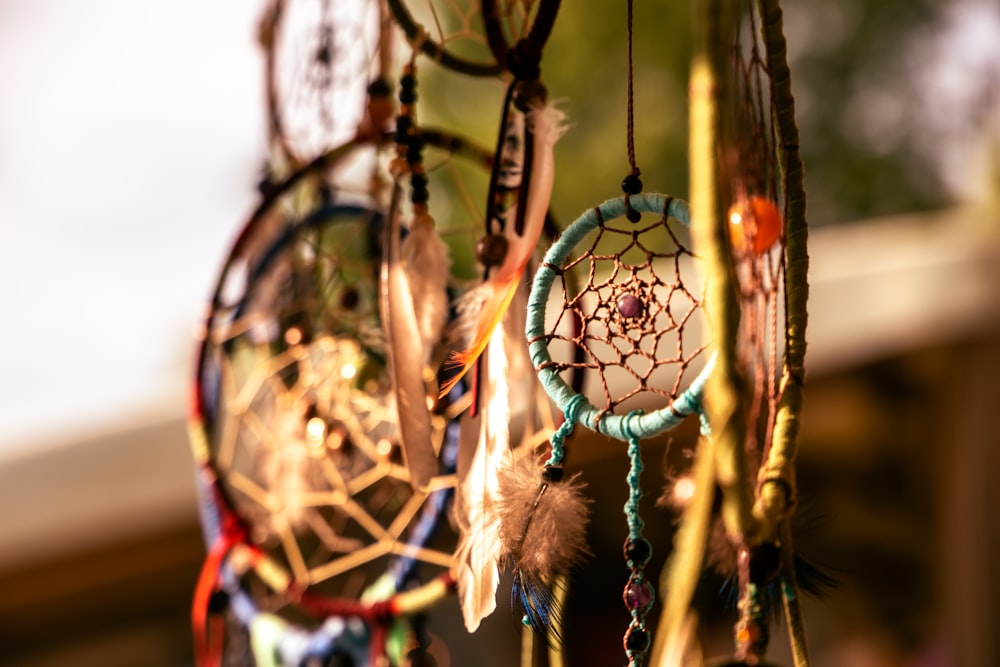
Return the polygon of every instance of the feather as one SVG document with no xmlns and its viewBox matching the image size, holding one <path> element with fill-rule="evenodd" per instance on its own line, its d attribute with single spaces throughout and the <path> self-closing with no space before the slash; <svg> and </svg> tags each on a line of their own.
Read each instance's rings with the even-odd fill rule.
<svg viewBox="0 0 1000 667">
<path fill-rule="evenodd" d="M 512 225 L 507 225 L 503 232 L 508 242 L 506 254 L 502 263 L 487 282 L 473 290 L 459 305 L 460 320 L 467 320 L 463 326 L 471 332 L 471 339 L 465 349 L 453 352 L 448 364 L 459 369 L 442 387 L 441 396 L 445 395 L 469 370 L 483 352 L 516 293 L 524 269 L 536 250 L 548 210 L 554 177 L 554 144 L 565 131 L 564 114 L 549 103 L 529 110 L 528 121 L 533 133 L 533 162 L 526 200 L 517 204 L 525 206 L 523 234 L 518 234 Z"/>
<path fill-rule="evenodd" d="M 485 401 L 477 418 L 464 417 L 458 465 L 459 482 L 456 489 L 456 521 L 461 537 L 452 563 L 465 624 L 469 632 L 474 632 L 484 618 L 495 611 L 502 545 L 498 537 L 499 519 L 495 505 L 498 492 L 497 470 L 508 455 L 510 444 L 509 421 L 510 417 L 505 340 L 502 335 L 488 345 L 484 371 Z"/>
<path fill-rule="evenodd" d="M 586 529 L 589 517 L 588 501 L 582 492 L 583 486 L 578 474 L 563 480 L 561 467 L 547 467 L 540 471 L 532 453 L 509 456 L 498 473 L 499 493 L 497 508 L 500 518 L 499 534 L 506 558 L 516 565 L 515 584 L 512 590 L 512 602 L 523 610 L 525 621 L 540 634 L 546 634 L 558 626 L 560 612 L 551 586 L 558 575 L 564 574 L 581 561 L 587 552 Z"/>
<path fill-rule="evenodd" d="M 447 291 L 451 263 L 448 247 L 436 232 L 433 218 L 425 214 L 416 216 L 410 227 L 410 233 L 402 243 L 402 256 L 404 261 L 417 322 L 423 348 L 423 365 L 429 365 L 435 347 L 439 342 L 448 317 L 449 301 Z"/>
<path fill-rule="evenodd" d="M 411 485 L 416 489 L 425 489 L 433 476 L 437 474 L 439 467 L 433 444 L 430 410 L 427 403 L 427 388 L 423 379 L 422 353 L 413 350 L 422 340 L 407 273 L 401 262 L 399 223 L 399 208 L 400 190 L 398 186 L 394 189 L 390 215 L 383 246 L 380 301 L 382 321 L 388 340 L 388 360 L 397 412 L 402 452 L 409 472 Z"/>
</svg>

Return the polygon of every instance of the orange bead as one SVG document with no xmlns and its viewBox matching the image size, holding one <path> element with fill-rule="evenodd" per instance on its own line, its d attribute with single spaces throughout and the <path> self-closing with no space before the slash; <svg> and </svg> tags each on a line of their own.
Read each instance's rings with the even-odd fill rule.
<svg viewBox="0 0 1000 667">
<path fill-rule="evenodd" d="M 768 251 L 780 239 L 783 225 L 781 215 L 776 205 L 768 199 L 755 195 L 746 200 L 738 201 L 730 207 L 728 214 L 730 238 L 736 254 L 743 254 L 749 251 L 758 256 Z"/>
</svg>

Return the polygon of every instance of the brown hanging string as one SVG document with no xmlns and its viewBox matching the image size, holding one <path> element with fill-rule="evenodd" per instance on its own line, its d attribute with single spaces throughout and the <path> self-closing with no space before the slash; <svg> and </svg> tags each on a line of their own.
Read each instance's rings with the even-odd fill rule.
<svg viewBox="0 0 1000 667">
<path fill-rule="evenodd" d="M 630 172 L 622 181 L 621 187 L 625 195 L 625 216 L 630 222 L 637 223 L 642 215 L 630 205 L 630 195 L 641 193 L 643 186 L 635 157 L 634 134 L 634 90 L 632 48 L 633 38 L 633 0 L 626 0 L 627 8 L 626 57 L 626 79 L 627 89 L 626 93 L 627 111 L 627 150 Z"/>
</svg>

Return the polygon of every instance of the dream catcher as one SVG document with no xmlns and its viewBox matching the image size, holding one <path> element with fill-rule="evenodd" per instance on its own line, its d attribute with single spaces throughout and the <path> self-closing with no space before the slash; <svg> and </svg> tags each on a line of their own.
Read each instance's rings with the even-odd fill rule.
<svg viewBox="0 0 1000 667">
<path fill-rule="evenodd" d="M 464 220 L 484 217 L 451 202 L 445 224 L 437 224 L 428 203 L 435 185 L 458 199 L 469 194 L 468 168 L 488 174 L 494 157 L 451 133 L 417 123 L 417 53 L 394 77 L 379 3 L 277 2 L 265 20 L 272 135 L 276 148 L 262 202 L 236 241 L 213 296 L 197 366 L 191 430 L 199 471 L 206 536 L 210 548 L 194 600 L 193 615 L 198 664 L 242 663 L 297 665 L 312 661 L 352 664 L 406 664 L 429 660 L 423 613 L 454 587 L 452 572 L 456 538 L 449 525 L 457 472 L 470 458 L 459 453 L 460 431 L 486 433 L 475 417 L 459 424 L 473 397 L 467 382 L 451 382 L 439 399 L 435 371 L 445 358 L 456 289 L 451 257 L 473 230 Z M 490 441 L 530 445 L 536 431 L 552 424 L 529 397 L 519 393 L 520 406 L 508 407 L 502 430 L 495 414 L 489 421 Z M 508 185 L 525 160 L 520 150 L 505 155 L 503 183 Z M 547 192 L 532 221 L 536 242 L 547 213 Z M 244 653 L 225 626 L 226 621 L 247 636 Z M 389 79 L 396 79 L 399 107 L 393 114 Z"/>
<path fill-rule="evenodd" d="M 687 608 L 704 559 L 736 580 L 739 616 L 734 633 L 734 665 L 763 665 L 772 613 L 783 601 L 795 665 L 808 665 L 799 601 L 798 574 L 805 590 L 814 594 L 831 581 L 799 560 L 793 552 L 790 520 L 796 497 L 794 459 L 803 372 L 806 283 L 804 192 L 780 10 L 776 2 L 730 4 L 704 3 L 697 20 L 701 26 L 691 73 L 691 184 L 696 246 L 704 260 L 709 283 L 706 302 L 717 350 L 716 366 L 706 385 L 706 412 L 712 435 L 701 443 L 692 474 L 696 489 L 686 509 L 675 540 L 675 552 L 661 583 L 668 600 L 659 627 L 656 655 L 661 664 L 671 664 L 683 650 Z M 713 495 L 721 497 L 719 517 L 713 517 Z"/>
<path fill-rule="evenodd" d="M 198 664 L 432 664 L 430 610 L 454 591 L 468 632 L 496 610 L 502 572 L 512 572 L 511 606 L 526 628 L 522 665 L 537 665 L 535 646 L 548 648 L 543 664 L 561 665 L 562 606 L 570 573 L 586 557 L 589 499 L 580 477 L 566 465 L 578 425 L 622 442 L 631 466 L 626 478 L 623 601 L 631 619 L 621 632 L 629 665 L 677 665 L 691 648 L 690 597 L 705 564 L 733 575 L 739 594 L 735 664 L 761 664 L 768 639 L 768 608 L 783 599 L 797 665 L 807 665 L 789 523 L 795 500 L 794 447 L 801 389 L 805 290 L 804 197 L 777 3 L 762 2 L 763 21 L 749 4 L 705 6 L 691 78 L 691 201 L 643 191 L 633 135 L 632 1 L 627 0 L 626 172 L 619 196 L 592 207 L 559 232 L 549 210 L 559 179 L 553 150 L 568 124 L 543 83 L 542 55 L 559 11 L 559 0 L 462 2 L 274 0 L 263 23 L 272 152 L 261 203 L 235 243 L 214 292 L 200 350 L 191 423 L 209 552 L 196 592 L 193 616 Z M 681 515 L 673 552 L 657 588 L 641 514 L 643 441 L 659 437 L 688 418 L 698 419 L 702 436 L 687 475 L 695 489 Z M 444 107 L 440 92 L 454 81 L 473 89 L 485 81 L 499 101 L 492 153 L 423 121 Z M 650 618 L 658 597 L 664 606 L 655 636 Z M 556 238 L 541 260 L 537 248 Z"/>
</svg>

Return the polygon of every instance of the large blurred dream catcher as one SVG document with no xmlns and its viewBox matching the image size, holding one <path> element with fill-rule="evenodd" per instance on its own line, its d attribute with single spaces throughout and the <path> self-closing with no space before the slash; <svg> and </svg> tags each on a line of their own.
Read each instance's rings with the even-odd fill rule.
<svg viewBox="0 0 1000 667">
<path fill-rule="evenodd" d="M 208 553 L 195 592 L 192 617 L 198 665 L 469 665 L 476 658 L 449 654 L 435 636 L 477 630 L 509 585 L 511 609 L 523 627 L 522 665 L 564 665 L 564 604 L 577 566 L 588 557 L 587 525 L 592 499 L 568 455 L 590 429 L 623 443 L 628 461 L 621 596 L 631 620 L 622 630 L 622 661 L 632 665 L 702 665 L 691 601 L 701 571 L 712 566 L 732 577 L 738 594 L 733 656 L 725 664 L 762 665 L 774 608 L 783 604 L 795 666 L 808 665 L 796 577 L 807 570 L 792 550 L 790 519 L 796 498 L 794 463 L 803 371 L 806 282 L 804 195 L 780 11 L 776 1 L 699 2 L 690 83 L 690 202 L 643 190 L 633 128 L 648 121 L 633 111 L 633 71 L 656 65 L 632 61 L 632 0 L 623 2 L 628 164 L 620 196 L 591 206 L 563 229 L 550 209 L 551 195 L 573 170 L 556 164 L 554 148 L 568 124 L 542 80 L 543 54 L 561 6 L 558 0 L 273 0 L 261 20 L 271 147 L 258 206 L 237 236 L 214 290 L 200 343 L 190 422 Z M 699 422 L 701 437 L 684 477 L 692 487 L 685 503 L 659 520 L 679 524 L 663 573 L 647 572 L 654 546 L 644 535 L 642 445 L 688 419 Z M 445 93 L 482 81 L 494 87 L 499 122 L 489 134 L 422 123 L 449 103 Z M 458 603 L 465 629 L 435 627 L 435 610 Z"/>
</svg>

